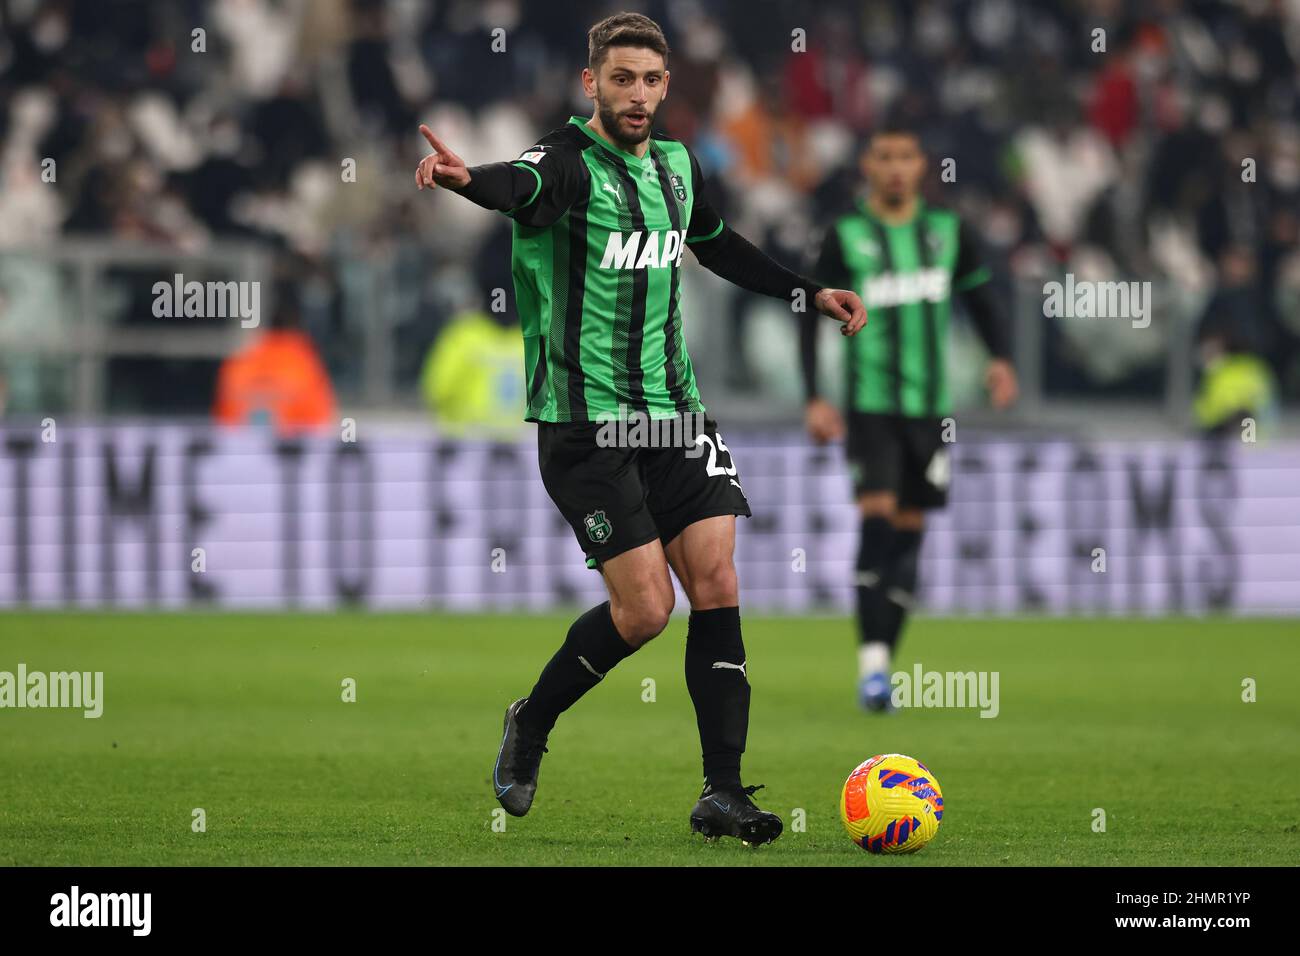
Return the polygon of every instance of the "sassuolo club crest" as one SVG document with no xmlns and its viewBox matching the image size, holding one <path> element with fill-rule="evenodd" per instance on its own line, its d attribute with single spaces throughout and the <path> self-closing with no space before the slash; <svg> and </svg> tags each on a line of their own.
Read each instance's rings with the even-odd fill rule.
<svg viewBox="0 0 1300 956">
<path fill-rule="evenodd" d="M 602 543 L 608 540 L 612 532 L 612 528 L 603 510 L 598 510 L 586 516 L 584 521 L 588 536 L 595 543 Z"/>
<path fill-rule="evenodd" d="M 685 203 L 686 199 L 686 193 L 683 181 L 681 176 L 673 173 L 670 177 L 670 181 L 674 194 L 679 202 Z"/>
</svg>

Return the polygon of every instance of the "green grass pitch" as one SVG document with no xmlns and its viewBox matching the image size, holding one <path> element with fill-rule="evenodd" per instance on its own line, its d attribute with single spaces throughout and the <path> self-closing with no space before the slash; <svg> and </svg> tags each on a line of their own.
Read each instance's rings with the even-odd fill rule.
<svg viewBox="0 0 1300 956">
<path fill-rule="evenodd" d="M 755 799 L 785 819 L 787 832 L 772 846 L 748 850 L 732 839 L 707 845 L 689 833 L 688 816 L 700 786 L 698 738 L 683 675 L 684 618 L 626 662 L 560 720 L 550 742 L 533 811 L 495 831 L 490 777 L 505 704 L 524 693 L 564 635 L 571 616 L 133 614 L 0 614 L 0 669 L 104 671 L 104 715 L 96 721 L 69 710 L 0 710 L 0 865 L 448 864 L 913 865 L 1290 865 L 1300 858 L 1300 638 L 1296 622 L 1271 620 L 915 619 L 897 667 L 1000 673 L 1000 714 L 985 720 L 974 709 L 912 710 L 886 717 L 863 715 L 854 701 L 855 652 L 849 622 L 830 618 L 747 618 L 744 623 L 753 696 L 745 780 L 768 785 Z M 947 812 L 935 841 L 913 857 L 872 857 L 851 844 L 838 821 L 839 786 L 858 761 L 891 750 L 916 756 L 931 768 L 943 787 Z M 341 701 L 343 678 L 356 680 L 357 702 Z M 1241 701 L 1244 678 L 1257 681 L 1257 702 Z M 1093 832 L 1094 807 L 1106 811 L 1106 832 Z M 192 832 L 193 809 L 206 813 L 206 832 Z M 806 830 L 792 828 L 796 807 L 805 811 Z M 645 679 L 655 681 L 655 701 L 643 701 Z"/>
</svg>

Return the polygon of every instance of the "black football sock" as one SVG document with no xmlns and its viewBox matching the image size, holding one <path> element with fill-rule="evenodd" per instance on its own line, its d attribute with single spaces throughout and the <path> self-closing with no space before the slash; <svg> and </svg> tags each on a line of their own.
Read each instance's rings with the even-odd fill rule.
<svg viewBox="0 0 1300 956">
<path fill-rule="evenodd" d="M 565 642 L 546 665 L 516 718 L 519 724 L 535 733 L 549 734 L 559 716 L 602 679 L 606 673 L 634 651 L 618 633 L 611 615 L 610 602 L 607 601 L 581 615 L 569 629 Z"/>
<path fill-rule="evenodd" d="M 860 644 L 885 641 L 890 625 L 891 612 L 885 594 L 885 574 L 896 531 L 889 519 L 877 516 L 869 516 L 862 519 L 856 567 L 856 602 Z"/>
<path fill-rule="evenodd" d="M 896 529 L 882 580 L 885 603 L 882 638 L 889 646 L 892 654 L 897 648 L 906 616 L 914 604 L 918 573 L 918 563 L 923 531 Z"/>
<path fill-rule="evenodd" d="M 705 779 L 715 789 L 737 789 L 741 786 L 740 767 L 747 736 L 750 694 L 738 606 L 690 612 L 685 658 L 685 670 L 687 686 L 696 711 Z"/>
</svg>

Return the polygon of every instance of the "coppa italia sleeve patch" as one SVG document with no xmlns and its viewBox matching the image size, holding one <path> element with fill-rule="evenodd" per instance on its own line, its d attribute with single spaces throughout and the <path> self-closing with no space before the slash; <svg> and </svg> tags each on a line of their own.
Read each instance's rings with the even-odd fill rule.
<svg viewBox="0 0 1300 956">
<path fill-rule="evenodd" d="M 536 164 L 546 155 L 545 151 L 547 147 L 540 145 L 536 145 L 529 150 L 523 153 L 519 158 L 521 160 Z"/>
</svg>

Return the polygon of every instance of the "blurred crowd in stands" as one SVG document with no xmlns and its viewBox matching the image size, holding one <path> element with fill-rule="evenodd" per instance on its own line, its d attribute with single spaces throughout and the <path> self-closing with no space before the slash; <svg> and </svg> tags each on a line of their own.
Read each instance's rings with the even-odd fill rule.
<svg viewBox="0 0 1300 956">
<path fill-rule="evenodd" d="M 930 199 L 955 207 L 979 229 L 1010 310 L 1022 291 L 1071 271 L 1080 279 L 1151 279 L 1202 339 L 1264 357 L 1284 396 L 1300 398 L 1300 4 L 1293 0 L 1061 0 L 877 0 L 795 3 L 760 0 L 659 0 L 629 5 L 659 21 L 669 38 L 671 88 L 655 126 L 687 142 L 702 160 L 725 219 L 792 267 L 800 263 L 817 229 L 843 208 L 857 188 L 856 155 L 875 124 L 886 114 L 915 123 L 932 158 Z M 219 239 L 255 239 L 293 263 L 300 319 L 343 395 L 355 387 L 353 362 L 369 316 L 347 289 L 359 264 L 382 261 L 390 285 L 396 381 L 436 403 L 431 346 L 458 317 L 510 327 L 517 317 L 487 308 L 490 289 L 510 288 L 507 221 L 446 193 L 416 192 L 410 173 L 427 148 L 415 128 L 423 120 L 470 164 L 517 157 L 541 133 L 591 109 L 579 86 L 589 26 L 619 3 L 479 0 L 0 0 L 0 252 L 79 235 L 136 240 L 193 251 Z M 1123 338 L 1100 323 L 1061 323 L 1045 340 L 1049 380 L 1066 387 L 1141 393 L 1160 369 L 1161 336 Z M 724 372 L 731 388 L 753 387 L 743 348 Z M 751 296 L 737 295 L 729 320 L 741 336 Z M 58 168 L 55 185 L 41 179 L 46 158 Z"/>
</svg>

